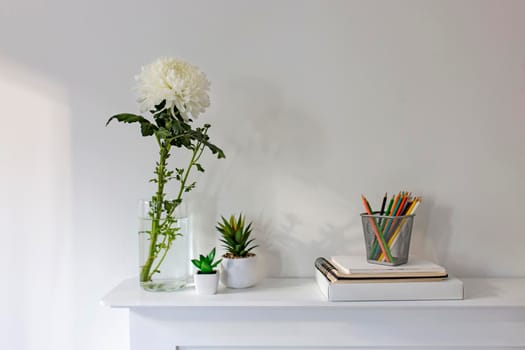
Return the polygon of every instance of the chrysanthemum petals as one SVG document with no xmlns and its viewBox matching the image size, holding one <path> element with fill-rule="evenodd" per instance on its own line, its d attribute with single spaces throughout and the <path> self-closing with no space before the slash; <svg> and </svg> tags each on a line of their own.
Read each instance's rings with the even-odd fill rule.
<svg viewBox="0 0 525 350">
<path fill-rule="evenodd" d="M 159 105 L 162 101 L 166 101 L 165 108 L 172 111 L 176 107 L 180 114 L 186 121 L 192 118 L 196 118 L 208 108 L 210 104 L 208 92 L 210 84 L 205 75 L 199 68 L 176 58 L 172 58 L 162 57 L 152 63 L 141 68 L 141 72 L 134 78 L 137 80 L 138 100 L 141 112 L 153 111 L 156 105 Z"/>
</svg>

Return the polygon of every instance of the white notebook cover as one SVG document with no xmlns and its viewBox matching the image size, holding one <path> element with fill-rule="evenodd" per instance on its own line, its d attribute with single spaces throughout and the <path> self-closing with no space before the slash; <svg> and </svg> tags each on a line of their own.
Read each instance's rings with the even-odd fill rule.
<svg viewBox="0 0 525 350">
<path fill-rule="evenodd" d="M 436 300 L 458 300 L 463 299 L 463 282 L 456 278 L 450 277 L 442 281 L 424 282 L 355 283 L 341 284 L 334 284 L 329 282 L 326 278 L 319 270 L 315 269 L 316 273 L 315 277 L 318 285 L 321 291 L 329 301 L 383 301 Z"/>
<path fill-rule="evenodd" d="M 446 273 L 445 268 L 437 264 L 425 260 L 410 258 L 407 264 L 396 266 L 391 266 L 367 263 L 366 257 L 362 256 L 344 256 L 340 255 L 331 257 L 331 261 L 335 266 L 338 269 L 342 272 L 347 274 L 358 273 L 363 273 L 370 274 L 375 273 L 398 272 L 421 272 Z"/>
</svg>

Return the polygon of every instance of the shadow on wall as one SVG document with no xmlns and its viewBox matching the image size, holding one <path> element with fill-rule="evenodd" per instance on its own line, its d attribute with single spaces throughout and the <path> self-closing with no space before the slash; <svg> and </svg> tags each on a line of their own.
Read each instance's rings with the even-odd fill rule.
<svg viewBox="0 0 525 350">
<path fill-rule="evenodd" d="M 295 213 L 293 208 L 287 211 L 284 207 L 282 212 L 277 214 L 278 220 L 264 219 L 263 218 L 255 220 L 258 235 L 263 243 L 261 247 L 263 265 L 266 269 L 265 274 L 272 276 L 287 276 L 291 277 L 302 276 L 311 276 L 315 272 L 313 263 L 318 256 L 328 257 L 343 254 L 363 254 L 364 246 L 360 222 L 346 215 L 339 219 L 327 215 L 318 220 L 318 216 L 309 217 L 299 212 Z M 328 223 L 329 219 L 334 219 L 334 223 Z"/>
<path fill-rule="evenodd" d="M 250 189 L 259 198 L 271 184 L 276 174 L 290 174 L 306 180 L 315 180 L 317 174 L 323 172 L 314 165 L 323 162 L 325 142 L 327 135 L 324 134 L 323 125 L 297 105 L 286 100 L 279 88 L 261 79 L 253 78 L 245 78 L 231 81 L 229 85 L 222 87 L 226 96 L 218 98 L 230 102 L 219 106 L 215 114 L 220 116 L 220 122 L 215 123 L 213 127 L 219 130 L 223 138 L 222 143 L 227 157 L 226 162 L 212 162 L 210 168 L 214 174 L 221 174 L 214 177 L 217 181 L 209 183 L 205 191 L 222 197 L 234 191 L 240 192 L 245 188 Z M 223 192 L 224 188 L 228 188 L 228 193 Z M 265 188 L 257 187 L 262 184 Z M 305 168 L 310 170 L 305 173 Z"/>
<path fill-rule="evenodd" d="M 452 209 L 446 206 L 436 205 L 434 197 L 424 195 L 422 204 L 417 212 L 413 230 L 411 251 L 411 255 L 416 254 L 422 258 L 425 258 L 438 263 L 442 263 L 445 261 L 452 262 L 451 257 L 449 256 L 451 245 L 452 223 Z M 454 274 L 456 270 L 452 263 L 446 266 L 449 273 Z"/>
<path fill-rule="evenodd" d="M 301 109 L 301 104 L 288 100 L 279 87 L 257 78 L 244 78 L 231 81 L 229 85 L 220 89 L 229 97 L 219 99 L 230 103 L 217 106 L 215 113 L 221 121 L 214 124 L 223 138 L 221 142 L 227 157 L 225 161 L 211 161 L 207 166 L 209 175 L 203 177 L 201 194 L 193 197 L 204 212 L 216 212 L 216 216 L 194 220 L 194 226 L 204 231 L 204 227 L 213 228 L 219 215 L 243 212 L 253 219 L 256 229 L 254 233 L 260 244 L 259 254 L 267 269 L 262 275 L 283 276 L 309 276 L 313 274 L 313 261 L 318 256 L 364 249 L 358 209 L 349 207 L 348 201 L 321 179 L 327 170 L 323 165 L 325 161 L 328 134 L 320 116 L 313 116 Z M 207 241 L 204 249 L 214 244 L 206 233 L 197 232 L 197 241 Z"/>
<path fill-rule="evenodd" d="M 227 157 L 225 161 L 211 160 L 208 173 L 199 184 L 203 191 L 194 197 L 196 206 L 201 214 L 196 222 L 198 243 L 204 252 L 218 243 L 215 223 L 220 216 L 243 212 L 254 221 L 254 234 L 259 242 L 259 256 L 265 269 L 261 272 L 261 276 L 309 276 L 313 274 L 313 262 L 316 257 L 343 254 L 364 254 L 364 242 L 360 216 L 362 209 L 343 195 L 337 188 L 323 180 L 327 171 L 326 160 L 329 131 L 321 122 L 323 116 L 314 116 L 301 109 L 301 105 L 289 100 L 279 88 L 261 79 L 253 78 L 232 80 L 229 85 L 220 89 L 226 96 L 218 100 L 230 102 L 218 106 L 215 113 L 221 121 L 214 124 L 223 140 L 219 143 L 225 150 Z M 435 205 L 435 198 L 424 196 L 424 202 L 417 214 L 414 229 L 411 253 L 438 262 L 449 261 L 452 213 L 450 208 Z M 447 267 L 452 274 L 456 271 L 452 262 Z"/>
<path fill-rule="evenodd" d="M 0 207 L 0 213 L 2 242 L 0 255 L 3 279 L 7 278 L 6 287 L 0 290 L 2 303 L 7 303 L 0 308 L 0 325 L 6 332 L 8 338 L 0 337 L 0 349 L 30 349 L 46 346 L 57 349 L 72 348 L 71 330 L 72 318 L 72 284 L 71 197 L 70 115 L 67 95 L 64 87 L 49 78 L 4 58 L 0 58 L 0 95 L 2 99 L 2 137 L 0 141 L 0 161 L 2 165 L 0 192 L 3 196 Z"/>
</svg>

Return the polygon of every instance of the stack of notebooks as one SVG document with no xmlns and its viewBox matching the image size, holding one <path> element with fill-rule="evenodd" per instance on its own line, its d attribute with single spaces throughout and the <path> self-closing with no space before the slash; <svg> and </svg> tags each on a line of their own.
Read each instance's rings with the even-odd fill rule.
<svg viewBox="0 0 525 350">
<path fill-rule="evenodd" d="M 322 293 L 331 301 L 374 301 L 397 300 L 440 300 L 463 299 L 463 284 L 459 279 L 449 276 L 445 268 L 436 264 L 427 261 L 412 259 L 406 264 L 398 266 L 390 266 L 371 264 L 366 261 L 366 257 L 354 256 L 335 256 L 328 259 L 321 257 L 316 259 L 315 263 L 317 283 Z"/>
</svg>

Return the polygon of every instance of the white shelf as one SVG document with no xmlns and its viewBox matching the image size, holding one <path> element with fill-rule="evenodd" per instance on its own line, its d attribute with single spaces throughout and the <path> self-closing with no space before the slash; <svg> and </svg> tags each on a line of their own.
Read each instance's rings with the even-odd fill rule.
<svg viewBox="0 0 525 350">
<path fill-rule="evenodd" d="M 173 293 L 152 293 L 141 290 L 136 279 L 125 280 L 103 298 L 102 304 L 109 307 L 130 309 L 131 350 L 171 350 L 179 346 L 185 349 L 261 349 L 346 349 L 430 349 L 434 350 L 449 349 L 525 349 L 525 279 L 464 279 L 465 300 L 411 301 L 338 302 L 327 302 L 313 279 L 284 279 L 266 279 L 253 288 L 237 290 L 231 289 L 220 289 L 219 294 L 210 296 L 197 296 L 192 286 Z"/>
<path fill-rule="evenodd" d="M 109 307 L 118 308 L 163 307 L 197 307 L 201 308 L 228 307 L 281 307 L 324 308 L 387 308 L 391 307 L 482 308 L 525 308 L 525 279 L 463 279 L 465 292 L 465 300 L 418 301 L 352 302 L 328 302 L 322 294 L 313 279 L 295 278 L 277 278 L 264 280 L 254 287 L 240 290 L 223 288 L 214 296 L 197 296 L 192 286 L 179 291 L 168 293 L 155 293 L 143 291 L 139 286 L 137 279 L 128 279 L 123 281 L 102 299 L 102 304 Z"/>
</svg>

